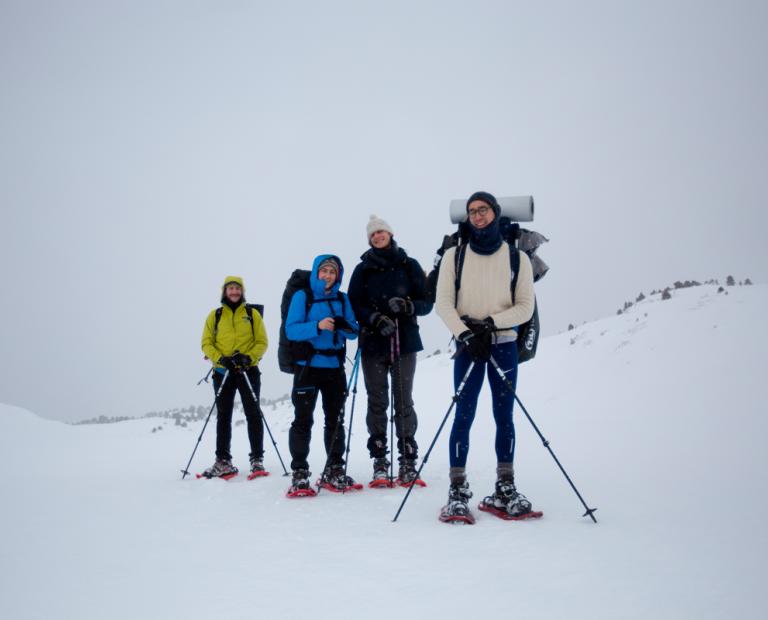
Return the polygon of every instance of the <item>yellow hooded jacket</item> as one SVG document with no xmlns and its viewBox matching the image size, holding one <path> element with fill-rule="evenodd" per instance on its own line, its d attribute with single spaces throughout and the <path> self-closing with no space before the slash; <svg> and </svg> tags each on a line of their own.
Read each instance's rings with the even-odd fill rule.
<svg viewBox="0 0 768 620">
<path fill-rule="evenodd" d="M 205 321 L 202 337 L 202 349 L 207 358 L 218 368 L 223 368 L 217 361 L 223 356 L 231 356 L 237 351 L 252 358 L 252 367 L 257 365 L 267 350 L 268 340 L 263 321 L 259 313 L 255 309 L 252 311 L 253 325 L 252 327 L 246 309 L 246 305 L 243 301 L 234 311 L 226 304 L 222 305 L 221 318 L 214 333 L 216 309 L 212 310 Z M 222 295 L 227 283 L 238 283 L 245 292 L 242 278 L 235 276 L 228 276 L 222 288 Z"/>
</svg>

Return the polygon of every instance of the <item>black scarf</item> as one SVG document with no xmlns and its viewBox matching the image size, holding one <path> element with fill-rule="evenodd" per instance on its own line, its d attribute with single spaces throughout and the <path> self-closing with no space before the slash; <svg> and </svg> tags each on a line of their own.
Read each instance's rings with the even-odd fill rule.
<svg viewBox="0 0 768 620">
<path fill-rule="evenodd" d="M 232 310 L 233 314 L 239 306 L 243 303 L 244 303 L 244 299 L 242 298 L 236 302 L 231 302 L 228 298 L 224 297 L 222 300 L 222 304 L 227 306 Z"/>
<path fill-rule="evenodd" d="M 390 246 L 386 248 L 372 248 L 365 253 L 362 258 L 372 266 L 384 269 L 393 267 L 398 263 L 403 262 L 405 255 L 404 251 L 400 249 L 394 240 L 392 240 Z"/>
<path fill-rule="evenodd" d="M 471 248 L 475 253 L 483 255 L 490 255 L 494 253 L 501 247 L 503 240 L 500 230 L 500 218 L 496 217 L 491 223 L 484 228 L 479 229 L 469 223 L 470 234 L 469 243 Z"/>
</svg>

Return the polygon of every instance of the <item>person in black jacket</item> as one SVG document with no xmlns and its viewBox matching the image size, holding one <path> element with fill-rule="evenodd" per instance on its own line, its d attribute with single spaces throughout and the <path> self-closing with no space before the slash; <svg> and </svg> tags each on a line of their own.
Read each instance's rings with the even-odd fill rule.
<svg viewBox="0 0 768 620">
<path fill-rule="evenodd" d="M 392 378 L 395 411 L 394 424 L 398 440 L 399 462 L 398 483 L 407 486 L 416 482 L 416 463 L 418 447 L 415 437 L 417 418 L 412 398 L 417 352 L 423 349 L 416 316 L 428 315 L 433 305 L 427 298 L 425 273 L 417 261 L 409 256 L 394 241 L 392 227 L 385 221 L 372 214 L 367 226 L 368 241 L 371 248 L 364 253 L 354 271 L 349 286 L 349 297 L 361 327 L 362 366 L 368 398 L 367 426 L 369 434 L 368 447 L 373 463 L 374 474 L 371 486 L 384 486 L 390 483 L 388 471 L 390 464 L 387 458 L 387 429 L 389 398 L 389 374 Z"/>
</svg>

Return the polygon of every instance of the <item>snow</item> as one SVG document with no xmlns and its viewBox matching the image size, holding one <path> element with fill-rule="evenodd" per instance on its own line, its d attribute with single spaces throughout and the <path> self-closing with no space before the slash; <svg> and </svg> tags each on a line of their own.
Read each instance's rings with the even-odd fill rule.
<svg viewBox="0 0 768 620">
<path fill-rule="evenodd" d="M 447 495 L 447 426 L 424 471 L 429 487 L 414 490 L 397 524 L 391 521 L 405 490 L 368 490 L 344 496 L 325 492 L 315 499 L 290 500 L 283 497 L 288 482 L 265 434 L 266 463 L 273 475 L 248 482 L 243 474 L 232 481 L 179 479 L 203 422 L 182 429 L 164 421 L 164 430 L 152 434 L 157 418 L 108 425 L 68 426 L 7 405 L 0 406 L 0 451 L 9 469 L 0 483 L 0 617 L 11 619 L 259 618 L 310 618 L 487 617 L 498 614 L 529 618 L 763 618 L 768 614 L 764 562 L 768 549 L 767 455 L 762 445 L 768 429 L 764 404 L 767 286 L 729 287 L 727 296 L 708 286 L 676 291 L 668 302 L 654 295 L 626 312 L 541 341 L 537 360 L 520 368 L 519 395 L 589 505 L 599 507 L 593 524 L 520 411 L 516 409 L 518 486 L 545 515 L 540 521 L 505 522 L 478 511 L 475 526 L 447 526 L 435 518 Z M 423 455 L 450 403 L 451 362 L 444 354 L 420 362 L 414 398 L 420 418 L 419 441 Z M 486 385 L 472 435 L 468 469 L 475 502 L 491 491 L 494 478 L 493 427 Z M 363 482 L 371 475 L 364 428 L 365 394 L 361 379 L 355 414 L 349 473 Z M 291 410 L 264 411 L 287 464 L 287 434 Z M 210 425 L 192 467 L 197 472 L 212 462 L 215 429 Z M 318 410 L 310 462 L 316 475 L 324 463 Z M 245 427 L 236 426 L 233 446 L 237 466 L 247 468 Z"/>
</svg>

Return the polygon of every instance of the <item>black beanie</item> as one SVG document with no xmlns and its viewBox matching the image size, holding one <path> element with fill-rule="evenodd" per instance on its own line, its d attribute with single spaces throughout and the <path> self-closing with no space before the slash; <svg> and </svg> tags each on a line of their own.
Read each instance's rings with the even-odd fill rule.
<svg viewBox="0 0 768 620">
<path fill-rule="evenodd" d="M 466 206 L 467 210 L 472 202 L 479 200 L 484 202 L 492 208 L 496 217 L 500 217 L 501 209 L 496 198 L 490 193 L 482 191 L 477 191 L 471 195 L 467 201 Z"/>
</svg>

